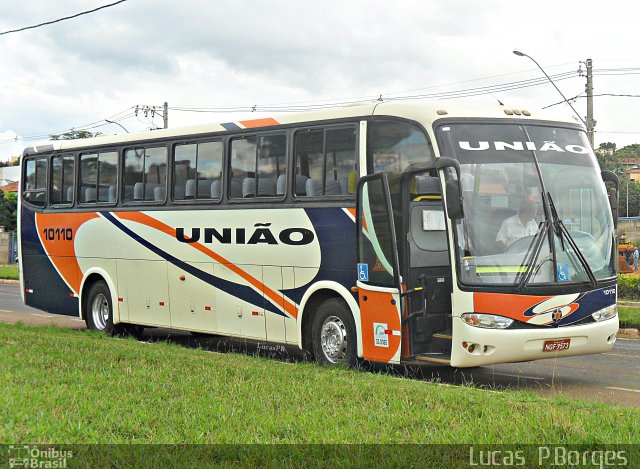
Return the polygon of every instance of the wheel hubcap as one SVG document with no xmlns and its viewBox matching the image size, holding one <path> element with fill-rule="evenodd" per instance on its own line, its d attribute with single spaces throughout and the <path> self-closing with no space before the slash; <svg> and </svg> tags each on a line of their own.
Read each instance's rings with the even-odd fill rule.
<svg viewBox="0 0 640 469">
<path fill-rule="evenodd" d="M 347 349 L 347 339 L 346 328 L 343 322 L 337 316 L 329 316 L 324 322 L 321 329 L 321 334 L 320 341 L 323 352 L 327 360 L 332 363 L 337 363 L 343 361 L 346 355 Z"/>
<path fill-rule="evenodd" d="M 91 309 L 92 313 L 92 317 L 94 324 L 98 330 L 104 330 L 106 327 L 108 319 L 110 314 L 109 305 L 107 298 L 104 294 L 100 293 L 95 296 L 93 300 Z"/>
</svg>

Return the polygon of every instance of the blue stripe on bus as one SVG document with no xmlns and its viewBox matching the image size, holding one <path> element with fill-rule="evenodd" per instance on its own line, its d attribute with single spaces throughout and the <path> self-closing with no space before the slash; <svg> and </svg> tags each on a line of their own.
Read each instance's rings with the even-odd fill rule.
<svg viewBox="0 0 640 469">
<path fill-rule="evenodd" d="M 198 269 L 189 264 L 182 261 L 155 246 L 125 226 L 122 222 L 118 220 L 110 213 L 106 212 L 100 213 L 118 228 L 140 244 L 172 264 L 205 282 L 229 294 L 269 311 L 281 316 L 286 317 L 286 315 L 275 306 L 272 302 L 249 287 L 243 286 L 214 276 Z"/>
<path fill-rule="evenodd" d="M 26 305 L 55 314 L 78 316 L 78 298 L 69 296 L 73 292 L 62 278 L 44 249 L 38 235 L 34 212 L 23 207 L 21 211 L 22 221 L 21 241 L 22 245 L 22 267 L 24 278 L 24 288 L 33 290 L 33 293 L 26 293 L 24 297 Z"/>
<path fill-rule="evenodd" d="M 319 270 L 313 279 L 305 285 L 296 288 L 283 290 L 283 294 L 299 305 L 310 284 L 325 280 L 336 282 L 342 285 L 348 290 L 355 285 L 357 276 L 356 267 L 355 223 L 341 208 L 304 208 L 305 212 L 315 231 L 321 250 L 321 262 Z M 353 298 L 357 300 L 357 294 L 352 293 Z"/>
<path fill-rule="evenodd" d="M 236 124 L 232 122 L 228 122 L 230 123 L 223 123 L 220 125 L 228 131 L 237 131 L 242 130 L 242 128 Z"/>
</svg>

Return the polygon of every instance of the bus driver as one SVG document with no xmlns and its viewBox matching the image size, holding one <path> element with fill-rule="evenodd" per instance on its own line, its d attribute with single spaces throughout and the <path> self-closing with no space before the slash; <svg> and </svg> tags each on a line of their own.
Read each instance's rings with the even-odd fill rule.
<svg viewBox="0 0 640 469">
<path fill-rule="evenodd" d="M 537 212 L 537 206 L 535 202 L 527 199 L 525 199 L 520 206 L 517 214 L 505 219 L 502 223 L 496 238 L 496 244 L 500 252 L 503 252 L 517 240 L 529 236 L 537 234 L 538 226 L 534 218 Z"/>
</svg>

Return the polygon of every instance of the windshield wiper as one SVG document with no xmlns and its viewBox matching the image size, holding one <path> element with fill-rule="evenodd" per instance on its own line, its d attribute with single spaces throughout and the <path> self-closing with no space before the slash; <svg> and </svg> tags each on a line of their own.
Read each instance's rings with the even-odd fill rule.
<svg viewBox="0 0 640 469">
<path fill-rule="evenodd" d="M 548 231 L 549 227 L 549 222 L 546 220 L 541 223 L 539 228 L 533 239 L 529 248 L 525 255 L 520 267 L 524 267 L 527 269 L 523 271 L 521 270 L 522 274 L 519 273 L 520 279 L 516 278 L 517 286 L 516 288 L 523 289 L 529 282 L 533 274 L 535 265 L 540 253 L 544 241 L 544 237 Z"/>
<path fill-rule="evenodd" d="M 597 288 L 598 284 L 597 280 L 592 270 L 587 261 L 579 249 L 570 233 L 558 215 L 555 205 L 552 198 L 551 194 L 547 191 L 547 198 L 549 205 L 552 218 L 552 225 L 555 233 L 560 240 L 562 250 L 566 251 L 564 240 L 566 240 L 580 262 L 586 273 L 589 278 L 590 282 L 594 288 Z"/>
</svg>

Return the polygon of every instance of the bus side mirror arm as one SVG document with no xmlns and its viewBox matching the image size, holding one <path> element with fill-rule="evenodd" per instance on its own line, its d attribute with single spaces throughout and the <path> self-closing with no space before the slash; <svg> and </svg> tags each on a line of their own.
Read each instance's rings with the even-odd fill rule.
<svg viewBox="0 0 640 469">
<path fill-rule="evenodd" d="M 458 220 L 464 218 L 462 203 L 462 193 L 460 185 L 460 176 L 461 172 L 459 162 L 453 158 L 441 157 L 436 160 L 436 167 L 438 170 L 453 167 L 456 173 L 457 180 L 448 180 L 445 187 L 447 211 L 448 217 L 452 220 Z"/>
<path fill-rule="evenodd" d="M 618 222 L 618 200 L 619 180 L 618 176 L 614 173 L 606 170 L 601 172 L 601 176 L 604 182 L 610 182 L 614 184 L 614 187 L 610 188 L 608 192 L 608 197 L 613 219 L 614 228 L 617 228 Z"/>
</svg>

